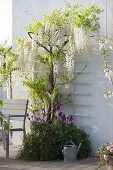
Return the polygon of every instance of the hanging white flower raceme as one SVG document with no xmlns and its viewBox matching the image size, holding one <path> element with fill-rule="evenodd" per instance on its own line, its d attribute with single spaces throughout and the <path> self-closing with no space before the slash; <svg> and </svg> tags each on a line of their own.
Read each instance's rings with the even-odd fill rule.
<svg viewBox="0 0 113 170">
<path fill-rule="evenodd" d="M 105 70 L 104 68 L 105 77 L 110 81 L 112 81 L 113 72 L 107 68 Z"/>
<path fill-rule="evenodd" d="M 65 48 L 67 48 L 66 61 L 66 67 L 68 71 L 69 74 L 73 72 L 74 70 L 74 65 L 76 60 L 86 56 L 88 57 L 88 51 L 89 47 L 88 46 L 89 40 L 88 35 L 83 28 L 76 29 L 71 27 L 69 28 L 71 33 L 70 33 L 68 46 Z"/>
<path fill-rule="evenodd" d="M 104 71 L 106 80 L 109 81 L 113 86 L 113 73 L 112 69 L 111 62 L 109 59 L 110 55 L 109 53 L 112 49 L 112 45 L 113 47 L 112 43 L 105 39 L 100 39 L 99 42 L 99 50 L 102 52 L 100 54 L 102 55 L 104 62 Z M 111 91 L 105 91 L 104 96 L 105 97 L 112 97 L 113 96 L 113 92 Z"/>
<path fill-rule="evenodd" d="M 58 66 L 55 62 L 54 65 L 54 73 L 56 73 L 57 75 L 58 71 Z"/>
<path fill-rule="evenodd" d="M 87 34 L 83 28 L 78 28 L 80 29 L 74 29 L 74 45 L 75 47 L 74 48 L 79 51 L 83 51 L 82 50 L 84 51 L 87 50 L 88 46 L 88 38 Z"/>
<path fill-rule="evenodd" d="M 40 75 L 40 73 L 46 74 L 48 71 L 44 66 L 44 61 L 48 61 L 46 59 L 46 50 L 42 47 L 44 46 L 50 51 L 51 49 L 53 54 L 56 53 L 61 50 L 64 57 L 63 61 L 58 61 L 56 58 L 54 61 L 53 59 L 54 68 L 54 72 L 56 73 L 60 72 L 58 66 L 62 67 L 62 69 L 60 69 L 61 70 L 64 72 L 67 71 L 65 72 L 69 75 L 73 75 L 75 59 L 76 58 L 81 55 L 82 56 L 86 56 L 88 52 L 88 36 L 84 30 L 85 29 L 79 28 L 81 29 L 75 29 L 67 23 L 66 23 L 63 25 L 55 25 L 48 22 L 45 23 L 43 27 L 39 30 L 37 36 L 36 34 L 32 34 L 31 36 L 32 38 L 31 42 L 27 43 L 29 44 L 29 47 L 26 46 L 25 50 L 24 48 L 24 60 L 25 66 L 23 66 L 23 70 L 24 68 L 27 74 L 28 73 L 34 72 Z M 39 62 L 35 61 L 39 58 L 35 58 L 39 56 L 38 55 L 42 56 L 43 59 Z M 63 62 L 63 67 L 62 66 L 61 65 Z M 50 58 L 49 62 L 51 60 Z M 64 71 L 63 70 L 63 69 L 64 66 Z M 38 42 L 37 44 L 35 43 Z M 56 60 L 57 60 L 57 64 L 56 61 Z"/>
<path fill-rule="evenodd" d="M 50 43 L 52 46 L 52 52 L 56 52 L 58 49 L 62 48 L 62 45 L 65 44 L 62 49 L 65 54 L 65 58 L 64 71 L 65 73 L 65 66 L 67 69 L 67 74 L 72 74 L 74 67 L 74 51 L 76 51 L 76 48 L 74 44 L 73 49 L 75 50 L 70 50 L 71 46 L 72 48 L 73 42 L 72 42 L 73 40 L 71 30 L 71 29 L 70 25 L 66 24 L 65 24 L 62 26 L 55 25 L 51 25 L 48 23 L 47 25 L 46 23 L 45 31 L 49 36 L 50 34 L 50 40 L 49 38 Z M 54 72 L 57 72 L 58 74 L 58 68 L 56 64 L 54 64 Z M 58 65 L 61 65 L 62 61 L 61 63 Z"/>
<path fill-rule="evenodd" d="M 99 43 L 99 50 L 106 49 L 106 43 L 100 40 Z"/>
<path fill-rule="evenodd" d="M 66 65 L 67 71 L 69 74 L 73 72 L 74 68 L 74 57 L 71 55 L 69 55 L 69 52 L 66 56 Z"/>
<path fill-rule="evenodd" d="M 19 56 L 18 59 L 18 65 L 22 67 L 21 68 L 22 72 L 26 72 L 30 73 L 29 69 L 30 71 L 32 67 L 32 61 L 31 57 L 32 45 L 31 41 L 25 41 L 24 44 L 24 48 L 23 48 L 18 56 Z"/>
<path fill-rule="evenodd" d="M 113 50 L 113 43 L 110 42 L 110 40 L 102 38 L 99 40 L 99 49 L 100 51 L 105 50 L 109 50 L 107 51 Z"/>
</svg>

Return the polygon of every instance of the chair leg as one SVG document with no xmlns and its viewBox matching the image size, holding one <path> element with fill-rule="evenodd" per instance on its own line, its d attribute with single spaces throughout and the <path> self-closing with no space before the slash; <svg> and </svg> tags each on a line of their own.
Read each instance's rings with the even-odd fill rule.
<svg viewBox="0 0 113 170">
<path fill-rule="evenodd" d="M 2 130 L 2 137 L 3 147 L 5 151 L 6 149 L 6 139 L 5 141 L 6 137 L 4 130 L 3 132 Z"/>
<path fill-rule="evenodd" d="M 7 132 L 6 135 L 6 158 L 9 158 L 9 132 Z"/>
</svg>

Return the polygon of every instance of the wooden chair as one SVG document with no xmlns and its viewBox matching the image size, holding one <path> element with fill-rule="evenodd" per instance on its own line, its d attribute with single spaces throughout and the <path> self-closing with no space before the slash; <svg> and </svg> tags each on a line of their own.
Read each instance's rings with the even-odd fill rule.
<svg viewBox="0 0 113 170">
<path fill-rule="evenodd" d="M 9 158 L 9 133 L 11 133 L 11 134 L 16 131 L 19 131 L 17 132 L 22 131 L 24 136 L 26 134 L 25 125 L 27 113 L 28 105 L 28 100 L 26 99 L 8 99 L 3 102 L 5 103 L 2 109 L 2 112 L 4 116 L 9 124 L 10 128 L 10 132 L 5 132 L 6 140 L 6 145 L 5 143 L 6 151 L 6 158 Z M 16 127 L 10 126 L 10 122 L 13 120 L 14 121 L 22 121 L 22 125 L 23 123 L 22 127 Z"/>
</svg>

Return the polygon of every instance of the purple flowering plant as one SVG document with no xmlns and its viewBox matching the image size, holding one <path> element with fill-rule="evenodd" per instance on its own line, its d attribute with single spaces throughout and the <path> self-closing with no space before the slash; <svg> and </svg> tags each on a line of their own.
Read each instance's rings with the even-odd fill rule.
<svg viewBox="0 0 113 170">
<path fill-rule="evenodd" d="M 27 117 L 28 119 L 31 123 L 35 123 L 42 122 L 42 123 L 46 122 L 47 113 L 46 113 L 44 108 L 43 108 L 40 110 L 36 109 L 31 111 L 32 112 L 28 113 Z"/>
<path fill-rule="evenodd" d="M 103 145 L 103 146 L 98 148 L 97 151 L 98 163 L 100 167 L 106 165 L 108 165 L 111 157 L 112 159 L 113 157 L 113 143 L 109 143 L 105 145 Z"/>
<path fill-rule="evenodd" d="M 51 123 L 57 120 L 63 123 L 68 124 L 73 124 L 73 116 L 71 115 L 65 115 L 61 110 L 61 104 L 54 104 L 53 109 L 53 114 L 52 121 Z M 39 110 L 37 109 L 31 111 L 33 112 L 27 114 L 29 115 L 27 116 L 29 121 L 32 123 L 46 123 L 47 121 L 47 119 L 48 113 L 47 113 L 45 108 L 44 107 Z"/>
<path fill-rule="evenodd" d="M 59 113 L 58 119 L 63 123 L 69 124 L 73 124 L 73 116 L 71 115 L 65 115 L 64 113 L 60 112 Z"/>
</svg>

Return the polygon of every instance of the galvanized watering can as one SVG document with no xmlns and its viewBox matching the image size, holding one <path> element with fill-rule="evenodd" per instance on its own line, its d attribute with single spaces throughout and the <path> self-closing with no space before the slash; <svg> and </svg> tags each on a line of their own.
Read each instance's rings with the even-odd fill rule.
<svg viewBox="0 0 113 170">
<path fill-rule="evenodd" d="M 64 156 L 64 162 L 75 162 L 77 159 L 76 158 L 81 146 L 81 142 L 78 147 L 71 141 L 68 141 L 70 142 L 66 142 L 68 143 L 65 145 L 63 150 L 62 151 L 62 152 Z M 70 145 L 67 144 L 70 143 Z"/>
</svg>

